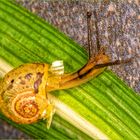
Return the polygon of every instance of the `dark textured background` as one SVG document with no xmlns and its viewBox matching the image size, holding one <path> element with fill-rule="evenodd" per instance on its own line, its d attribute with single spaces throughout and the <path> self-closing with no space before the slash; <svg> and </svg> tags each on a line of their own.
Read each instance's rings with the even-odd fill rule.
<svg viewBox="0 0 140 140">
<path fill-rule="evenodd" d="M 38 15 L 46 20 L 55 26 L 60 30 L 66 34 L 71 38 L 80 44 L 87 49 L 87 40 L 86 11 L 93 11 L 95 8 L 98 13 L 98 22 L 99 34 L 100 42 L 102 46 L 106 46 L 107 50 L 107 54 L 109 54 L 112 60 L 129 58 L 135 56 L 133 62 L 128 64 L 109 67 L 130 86 L 136 91 L 140 93 L 140 1 L 138 0 L 117 1 L 113 2 L 114 1 L 105 0 L 102 2 L 100 1 L 96 3 L 84 1 L 57 1 L 51 0 L 53 1 L 41 0 L 17 0 L 18 4 L 19 3 L 34 13 Z M 14 138 L 19 139 L 31 139 L 29 137 L 10 126 L 7 123 L 0 120 L 0 138 L 6 139 L 10 138 L 10 139 Z M 93 25 L 93 43 L 96 47 L 95 28 Z M 92 20 L 94 23 L 94 16 L 92 16 Z"/>
</svg>

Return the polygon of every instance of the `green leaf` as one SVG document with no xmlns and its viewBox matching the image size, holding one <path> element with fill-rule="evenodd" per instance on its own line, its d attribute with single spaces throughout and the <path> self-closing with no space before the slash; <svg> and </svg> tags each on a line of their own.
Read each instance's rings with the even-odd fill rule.
<svg viewBox="0 0 140 140">
<path fill-rule="evenodd" d="M 110 139 L 140 139 L 140 121 L 139 117 L 140 113 L 140 97 L 131 89 L 120 80 L 115 74 L 108 70 L 106 70 L 96 78 L 80 86 L 71 89 L 56 91 L 49 94 L 56 104 L 56 111 L 51 128 L 48 131 L 43 121 L 37 123 L 32 125 L 22 125 L 16 124 L 0 114 L 0 118 L 1 118 L 7 121 L 35 138 L 62 139 Z M 88 56 L 85 50 L 62 33 L 61 33 L 55 28 L 43 20 L 29 12 L 25 9 L 14 3 L 9 0 L 0 0 L 0 24 L 1 22 L 0 31 L 0 71 L 1 75 L 7 72 L 14 67 L 16 67 L 24 63 L 31 62 L 41 62 L 50 63 L 55 60 L 59 59 L 64 60 L 65 72 L 73 72 L 79 69 L 87 62 Z"/>
</svg>

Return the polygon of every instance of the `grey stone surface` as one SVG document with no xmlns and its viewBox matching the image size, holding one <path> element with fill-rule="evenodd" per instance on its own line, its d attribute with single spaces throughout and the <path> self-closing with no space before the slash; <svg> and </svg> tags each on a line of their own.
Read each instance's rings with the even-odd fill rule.
<svg viewBox="0 0 140 140">
<path fill-rule="evenodd" d="M 47 21 L 55 26 L 60 30 L 66 34 L 71 38 L 80 44 L 87 49 L 87 34 L 86 15 L 86 11 L 93 11 L 95 8 L 98 13 L 98 22 L 99 34 L 100 42 L 102 46 L 106 46 L 107 50 L 107 54 L 111 57 L 111 60 L 122 59 L 126 59 L 131 57 L 135 57 L 132 63 L 115 66 L 110 67 L 113 71 L 131 87 L 136 91 L 140 93 L 140 4 L 139 0 L 115 1 L 104 0 L 103 2 L 100 1 L 96 3 L 83 1 L 61 1 L 33 0 L 16 0 L 21 4 L 34 13 L 43 18 Z M 0 138 L 10 138 L 29 139 L 29 137 L 20 132 L 7 124 L 7 123 L 0 120 Z M 93 43 L 96 47 L 95 28 L 93 25 Z M 94 15 L 92 18 L 94 24 Z"/>
</svg>

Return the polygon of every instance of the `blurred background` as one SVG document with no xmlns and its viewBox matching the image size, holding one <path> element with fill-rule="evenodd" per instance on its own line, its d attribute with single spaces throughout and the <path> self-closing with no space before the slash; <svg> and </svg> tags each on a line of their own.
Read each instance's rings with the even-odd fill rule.
<svg viewBox="0 0 140 140">
<path fill-rule="evenodd" d="M 57 28 L 78 43 L 83 47 L 85 47 L 88 51 L 87 38 L 87 28 L 86 11 L 91 11 L 97 10 L 97 17 L 99 32 L 99 37 L 101 46 L 105 46 L 107 54 L 110 56 L 112 61 L 120 59 L 120 60 L 129 58 L 134 57 L 134 58 L 132 63 L 124 64 L 117 66 L 108 67 L 111 69 L 132 88 L 138 93 L 140 93 L 140 0 L 121 0 L 123 1 L 117 0 L 115 1 L 105 0 L 97 2 L 93 2 L 81 0 L 65 1 L 58 1 L 54 0 L 50 1 L 46 0 L 16 0 L 19 4 L 23 6 L 29 10 L 33 13 L 39 16 Z M 9 125 L 5 121 L 0 120 L 0 139 L 31 139 L 30 137 Z M 93 29 L 93 34 L 92 38 L 93 42 L 93 46 L 96 46 L 96 34 L 94 24 L 95 19 L 92 15 Z"/>
</svg>

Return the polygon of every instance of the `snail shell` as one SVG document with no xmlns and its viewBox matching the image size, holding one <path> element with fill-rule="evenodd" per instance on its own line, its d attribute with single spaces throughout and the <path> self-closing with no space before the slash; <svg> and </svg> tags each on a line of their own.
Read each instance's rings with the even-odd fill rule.
<svg viewBox="0 0 140 140">
<path fill-rule="evenodd" d="M 3 102 L 2 107 L 2 111 L 6 116 L 10 118 L 14 121 L 18 123 L 21 123 L 26 124 L 34 122 L 38 120 L 39 118 L 39 109 L 37 104 L 35 100 L 35 95 L 31 92 L 33 91 L 24 91 L 24 92 L 17 94 L 18 95 L 10 99 L 8 103 L 7 102 Z"/>
<path fill-rule="evenodd" d="M 0 110 L 9 118 L 18 123 L 27 124 L 35 122 L 43 117 L 42 112 L 44 115 L 44 110 L 46 113 L 46 109 L 49 104 L 45 89 L 47 81 L 48 71 L 49 65 L 47 64 L 42 64 L 36 63 L 34 64 L 27 64 L 23 65 L 18 68 L 13 70 L 6 75 L 5 76 L 0 82 Z"/>
</svg>

